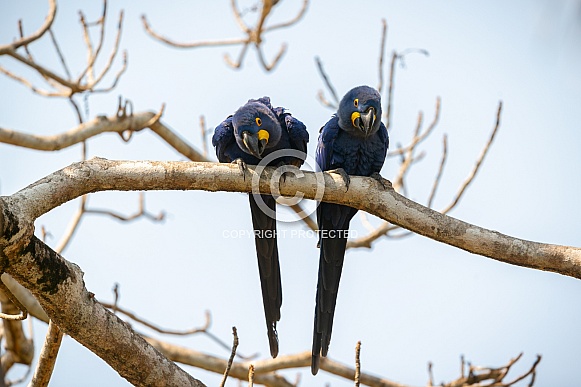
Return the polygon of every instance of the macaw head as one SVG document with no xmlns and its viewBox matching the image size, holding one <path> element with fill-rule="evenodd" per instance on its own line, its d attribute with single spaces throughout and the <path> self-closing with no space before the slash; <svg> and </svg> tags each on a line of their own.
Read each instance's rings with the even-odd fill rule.
<svg viewBox="0 0 581 387">
<path fill-rule="evenodd" d="M 265 150 L 274 146 L 278 143 L 281 137 L 282 131 L 281 125 L 272 111 L 265 105 L 257 101 L 250 101 L 238 109 L 233 116 L 232 120 L 236 141 L 239 147 L 245 152 L 261 159 Z"/>
<path fill-rule="evenodd" d="M 380 128 L 382 112 L 381 103 L 381 97 L 377 90 L 368 86 L 358 86 L 347 92 L 340 102 L 337 114 L 341 128 L 359 136 L 368 136 L 375 133 Z"/>
</svg>

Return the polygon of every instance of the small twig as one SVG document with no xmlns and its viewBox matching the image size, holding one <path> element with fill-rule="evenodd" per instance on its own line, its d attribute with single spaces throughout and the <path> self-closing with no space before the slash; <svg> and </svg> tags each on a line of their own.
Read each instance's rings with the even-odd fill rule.
<svg viewBox="0 0 581 387">
<path fill-rule="evenodd" d="M 124 12 L 121 10 L 117 27 L 117 34 L 115 40 L 114 46 L 112 51 L 107 62 L 101 72 L 96 78 L 93 83 L 87 87 L 92 90 L 103 78 L 108 72 L 111 68 L 114 60 L 117 55 L 119 49 L 122 31 L 123 20 L 124 16 Z M 124 52 L 124 64 L 121 72 L 117 74 L 116 80 L 114 81 L 114 85 L 116 85 L 119 78 L 124 71 L 127 61 L 127 56 Z"/>
<path fill-rule="evenodd" d="M 80 205 L 77 211 L 69 223 L 66 230 L 57 246 L 54 250 L 58 253 L 61 254 L 71 241 L 73 236 L 78 228 L 81 220 L 85 212 L 85 208 L 88 197 L 88 195 L 83 195 L 80 199 Z"/>
<path fill-rule="evenodd" d="M 24 32 L 23 24 L 21 19 L 19 19 L 18 22 L 18 29 L 20 38 L 23 39 L 25 35 Z M 23 46 L 28 58 L 28 59 L 33 60 L 33 58 L 31 52 L 29 51 L 28 44 L 27 44 Z"/>
<path fill-rule="evenodd" d="M 434 385 L 433 368 L 433 364 L 432 362 L 428 362 L 428 375 L 429 379 L 428 382 L 428 386 L 430 387 Z"/>
<path fill-rule="evenodd" d="M 319 73 L 323 80 L 327 89 L 330 93 L 334 100 L 334 107 L 338 106 L 339 100 L 338 96 L 335 89 L 331 83 L 324 69 L 321 61 L 318 55 L 315 59 Z M 322 92 L 319 92 L 320 97 L 322 94 Z M 326 104 L 324 105 L 331 106 L 330 104 Z"/>
<path fill-rule="evenodd" d="M 444 133 L 443 140 L 443 147 L 441 160 L 439 166 L 438 172 L 434 180 L 434 181 L 427 204 L 427 207 L 432 208 L 432 204 L 438 187 L 440 183 L 445 164 L 447 157 L 447 137 Z"/>
<path fill-rule="evenodd" d="M 261 47 L 259 44 L 255 44 L 259 61 L 263 67 L 266 71 L 270 71 L 275 68 L 275 67 L 278 63 L 284 54 L 285 54 L 287 47 L 286 43 L 283 43 L 279 51 L 273 60 L 268 64 L 265 60 L 262 51 Z"/>
<path fill-rule="evenodd" d="M 500 101 L 498 107 L 496 117 L 496 122 L 493 130 L 488 141 L 485 145 L 478 158 L 472 170 L 466 179 L 462 184 L 455 197 L 451 203 L 443 210 L 441 212 L 444 214 L 446 214 L 457 205 L 465 191 L 474 179 L 484 159 L 488 152 L 498 130 L 500 126 L 500 122 L 502 110 L 502 101 Z"/>
<path fill-rule="evenodd" d="M 201 327 L 182 331 L 166 329 L 157 326 L 136 315 L 136 314 L 123 308 L 116 303 L 113 304 L 101 301 L 99 301 L 103 306 L 107 308 L 112 309 L 149 328 L 159 333 L 164 334 L 182 336 L 191 335 L 199 333 L 204 333 L 208 330 L 211 325 L 211 315 L 209 311 L 205 311 L 205 324 Z"/>
<path fill-rule="evenodd" d="M 112 307 L 113 312 L 115 315 L 118 309 L 118 304 L 120 296 L 119 288 L 119 284 L 117 283 L 115 283 L 113 288 L 114 300 Z"/>
<path fill-rule="evenodd" d="M 68 78 L 71 79 L 71 74 L 63 54 L 61 50 L 54 34 L 50 28 L 48 32 L 54 47 L 65 72 Z"/>
<path fill-rule="evenodd" d="M 360 385 L 360 372 L 361 366 L 360 357 L 361 345 L 361 341 L 358 341 L 356 345 L 355 352 L 355 370 L 354 379 L 355 387 L 359 387 Z"/>
<path fill-rule="evenodd" d="M 234 358 L 236 355 L 236 350 L 238 346 L 239 342 L 237 331 L 236 327 L 232 327 L 233 338 L 233 342 L 231 354 L 229 359 L 221 382 L 220 387 L 224 387 L 233 362 Z"/>
<path fill-rule="evenodd" d="M 398 57 L 395 49 L 392 53 L 392 57 L 390 67 L 389 83 L 387 95 L 387 107 L 385 113 L 385 121 L 386 119 L 385 125 L 388 130 L 390 127 L 392 114 L 393 96 L 394 81 L 395 67 L 395 63 Z"/>
<path fill-rule="evenodd" d="M 307 226 L 308 227 L 313 231 L 317 231 L 318 227 L 316 221 L 311 218 L 300 205 L 301 204 L 295 204 L 290 206 L 290 207 Z"/>
<path fill-rule="evenodd" d="M 238 60 L 235 63 L 230 57 L 228 53 L 224 54 L 224 59 L 227 64 L 231 67 L 237 69 L 239 69 L 246 54 L 248 47 L 250 43 L 249 41 L 245 41 L 243 45 L 241 51 L 240 51 Z"/>
<path fill-rule="evenodd" d="M 254 373 L 255 369 L 253 364 L 250 364 L 249 366 L 248 379 L 248 387 L 253 387 L 254 379 Z"/>
<path fill-rule="evenodd" d="M 83 13 L 80 13 L 81 17 L 81 22 L 83 29 L 83 34 L 88 52 L 88 61 L 87 65 L 78 78 L 79 83 L 87 73 L 89 81 L 91 83 L 94 79 L 94 65 L 101 51 L 103 45 L 105 33 L 105 25 L 107 6 L 107 0 L 103 0 L 103 9 L 101 17 L 94 23 L 86 23 Z M 99 41 L 93 54 L 92 45 L 89 32 L 88 27 L 93 25 L 100 25 Z"/>
<path fill-rule="evenodd" d="M 382 28 L 380 48 L 380 53 L 378 67 L 379 73 L 378 78 L 379 78 L 377 90 L 381 96 L 384 81 L 383 66 L 385 52 L 387 36 L 387 31 L 388 27 L 387 22 L 384 17 L 382 20 Z"/>
<path fill-rule="evenodd" d="M 240 38 L 236 39 L 231 39 L 212 41 L 201 41 L 197 42 L 183 43 L 177 42 L 161 35 L 155 32 L 147 20 L 146 15 L 141 16 L 143 26 L 146 31 L 151 37 L 171 46 L 179 48 L 193 48 L 209 46 L 220 46 L 237 45 L 243 43 L 247 41 L 247 39 Z"/>
<path fill-rule="evenodd" d="M 207 158 L 209 153 L 208 149 L 207 138 L 207 132 L 205 119 L 204 115 L 201 115 L 199 121 L 200 124 L 201 136 L 203 153 L 202 153 L 205 158 Z"/>
<path fill-rule="evenodd" d="M 436 98 L 436 102 L 434 116 L 431 123 L 425 131 L 418 135 L 413 137 L 411 143 L 404 147 L 399 147 L 398 149 L 389 152 L 388 157 L 392 157 L 397 156 L 409 151 L 411 147 L 415 147 L 428 137 L 433 131 L 439 122 L 439 120 L 441 109 L 441 99 L 439 96 Z"/>
<path fill-rule="evenodd" d="M 119 214 L 109 210 L 94 209 L 90 209 L 86 208 L 84 212 L 86 214 L 93 214 L 104 215 L 112 217 L 120 221 L 124 222 L 128 222 L 133 221 L 139 218 L 144 217 L 149 219 L 155 222 L 162 222 L 165 218 L 165 212 L 161 211 L 158 215 L 154 215 L 145 210 L 145 196 L 143 192 L 140 192 L 139 197 L 139 207 L 137 212 L 132 215 L 127 216 Z"/>
<path fill-rule="evenodd" d="M 263 41 L 262 35 L 268 31 L 288 27 L 298 22 L 304 15 L 307 9 L 309 0 L 303 0 L 303 4 L 297 15 L 293 18 L 287 21 L 270 26 L 265 26 L 266 20 L 274 8 L 278 1 L 268 0 L 261 1 L 260 15 L 254 27 L 250 27 L 244 22 L 242 14 L 235 0 L 231 0 L 231 6 L 235 21 L 240 29 L 247 36 L 243 38 L 208 41 L 198 41 L 186 43 L 178 42 L 163 36 L 153 30 L 145 15 L 142 15 L 142 22 L 145 30 L 151 37 L 168 45 L 179 48 L 217 47 L 220 46 L 243 45 L 237 61 L 233 61 L 228 54 L 224 55 L 225 62 L 233 68 L 238 69 L 241 67 L 249 45 L 253 44 L 256 49 L 259 61 L 265 71 L 271 71 L 279 62 L 285 52 L 287 47 L 284 43 L 275 58 L 269 63 L 265 61 L 261 46 Z"/>
<path fill-rule="evenodd" d="M 21 312 L 19 315 L 8 314 L 0 312 L 0 318 L 7 320 L 17 320 L 17 321 L 26 319 L 28 315 L 28 312 L 26 308 L 14 295 L 8 288 L 4 283 L 0 277 L 0 292 L 3 292 L 8 298 Z"/>
</svg>

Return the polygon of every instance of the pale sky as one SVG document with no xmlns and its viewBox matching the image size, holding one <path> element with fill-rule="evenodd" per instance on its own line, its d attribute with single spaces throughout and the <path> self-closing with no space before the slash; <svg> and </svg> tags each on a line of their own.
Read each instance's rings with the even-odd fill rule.
<svg viewBox="0 0 581 387">
<path fill-rule="evenodd" d="M 118 95 L 132 100 L 135 112 L 158 110 L 165 103 L 164 122 L 200 150 L 199 116 L 204 114 L 209 127 L 214 127 L 249 99 L 268 95 L 275 106 L 284 106 L 307 125 L 311 138 L 308 149 L 313 155 L 319 130 L 333 112 L 319 103 L 315 94 L 324 87 L 313 60 L 319 55 L 340 96 L 357 84 L 377 85 L 381 19 L 386 18 L 389 26 L 387 51 L 420 48 L 429 51 L 429 57 L 413 54 L 396 71 L 393 122 L 389 132 L 393 147 L 408 143 L 420 109 L 428 122 L 432 119 L 437 95 L 443 99 L 439 126 L 421 148 L 427 154 L 409 173 L 407 197 L 424 204 L 437 171 L 443 134 L 448 134 L 449 158 L 434 208 L 445 208 L 471 169 L 493 127 L 499 100 L 504 106 L 500 130 L 478 176 L 451 216 L 513 236 L 540 242 L 580 246 L 581 207 L 579 203 L 581 152 L 581 4 L 574 0 L 494 1 L 314 1 L 298 25 L 265 36 L 265 57 L 272 58 L 285 41 L 289 50 L 273 73 L 261 71 L 254 50 L 250 48 L 241 70 L 231 70 L 223 61 L 224 52 L 237 58 L 239 47 L 179 50 L 162 45 L 145 35 L 139 16 L 145 13 L 156 30 L 179 41 L 240 37 L 227 0 L 219 1 L 140 2 L 116 1 L 109 4 L 106 56 L 111 48 L 118 11 L 126 10 L 121 48 L 128 51 L 129 67 L 114 92 L 88 98 L 88 118 L 115 114 Z M 514 374 L 529 368 L 538 353 L 544 357 L 537 369 L 537 386 L 576 386 L 581 350 L 581 282 L 573 278 L 504 264 L 415 235 L 401 240 L 379 240 L 371 250 L 348 251 L 339 293 L 329 358 L 352 365 L 356 341 L 362 340 L 362 370 L 400 383 L 426 385 L 428 362 L 433 362 L 436 383 L 458 377 L 460 354 L 477 366 L 502 366 L 521 351 L 525 353 Z M 212 333 L 230 343 L 232 325 L 238 328 L 241 354 L 260 353 L 259 360 L 269 356 L 253 239 L 224 237 L 252 228 L 245 194 L 174 191 L 146 193 L 147 208 L 154 213 L 164 211 L 169 215 L 163 224 L 142 220 L 126 225 L 107 217 L 87 215 L 64 256 L 84 270 L 86 286 L 99 299 L 111 301 L 113 284 L 120 283 L 121 305 L 157 324 L 171 329 L 186 329 L 203 324 L 205 309 L 213 313 Z M 290 231 L 305 229 L 301 223 L 278 223 L 285 236 L 279 240 L 284 297 L 279 332 L 281 356 L 310 350 L 318 263 L 316 240 Z M 76 118 L 67 101 L 41 98 L 3 75 L 0 79 L 0 127 L 36 134 L 56 134 L 77 126 Z M 9 195 L 80 158 L 80 145 L 53 154 L 0 145 L 0 194 Z M 107 365 L 71 338 L 65 337 L 51 386 L 124 386 L 129 384 Z M 151 133 L 143 131 L 126 144 L 116 135 L 105 134 L 89 141 L 89 155 L 115 159 L 180 160 L 184 159 Z M 74 75 L 85 61 L 77 13 L 79 2 L 60 2 L 54 29 Z M 26 31 L 36 30 L 46 15 L 47 3 L 28 1 L 0 3 L 0 42 L 8 42 L 17 36 L 17 20 L 22 17 Z M 108 193 L 92 194 L 88 206 L 131 214 L 137 207 L 138 193 Z M 37 220 L 51 232 L 50 245 L 55 246 L 79 203 L 71 201 Z M 322 371 L 314 378 L 308 368 L 281 372 L 291 380 L 300 372 L 302 386 L 349 386 L 353 384 Z M 229 354 L 204 336 L 165 339 L 193 349 L 227 358 Z M 63 73 L 48 37 L 30 46 L 37 61 Z M 284 21 L 295 14 L 301 2 L 286 0 L 274 13 L 271 21 Z M 185 367 L 208 385 L 218 385 L 221 376 Z M 41 82 L 9 58 L 1 57 L 0 65 Z M 398 158 L 388 158 L 381 174 L 391 179 L 399 167 Z M 36 352 L 40 350 L 47 325 L 35 322 Z M 101 13 L 97 1 L 83 10 L 92 21 Z M 351 226 L 360 236 L 368 232 L 358 215 Z M 25 372 L 21 366 L 11 376 Z M 118 58 L 112 72 L 121 66 Z"/>
</svg>

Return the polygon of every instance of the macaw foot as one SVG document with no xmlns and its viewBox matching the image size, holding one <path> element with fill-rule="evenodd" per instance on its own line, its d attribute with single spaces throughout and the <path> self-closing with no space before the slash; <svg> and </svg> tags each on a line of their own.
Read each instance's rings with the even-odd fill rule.
<svg viewBox="0 0 581 387">
<path fill-rule="evenodd" d="M 232 163 L 233 164 L 237 164 L 239 168 L 240 174 L 244 179 L 245 181 L 245 174 L 247 167 L 246 168 L 246 163 L 240 158 L 233 160 Z"/>
<path fill-rule="evenodd" d="M 343 168 L 338 168 L 336 169 L 330 170 L 326 171 L 326 172 L 340 175 L 346 187 L 346 193 L 349 188 L 350 182 L 350 177 Z"/>
<path fill-rule="evenodd" d="M 375 172 L 371 174 L 370 177 L 377 181 L 383 188 L 384 190 L 389 188 L 391 185 L 391 183 L 387 180 L 382 177 L 379 172 Z"/>
</svg>

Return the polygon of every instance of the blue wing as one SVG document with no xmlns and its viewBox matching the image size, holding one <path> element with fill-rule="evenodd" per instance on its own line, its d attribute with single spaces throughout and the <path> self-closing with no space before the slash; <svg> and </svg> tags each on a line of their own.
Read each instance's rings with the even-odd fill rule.
<svg viewBox="0 0 581 387">
<path fill-rule="evenodd" d="M 212 144 L 215 148 L 217 157 L 220 162 L 224 163 L 228 163 L 233 161 L 228 154 L 228 150 L 232 145 L 236 143 L 235 140 L 234 131 L 232 123 L 232 115 L 227 118 L 215 128 L 214 134 L 212 138 Z"/>
<path fill-rule="evenodd" d="M 381 140 L 385 145 L 383 149 L 383 153 L 381 155 L 382 165 L 385 160 L 387 155 L 387 154 L 389 146 L 389 136 L 387 130 L 387 129 L 383 123 L 381 123 L 379 131 L 379 136 Z"/>
<path fill-rule="evenodd" d="M 316 156 L 317 168 L 321 171 L 325 171 L 333 168 L 332 167 L 334 154 L 333 153 L 333 148 L 334 142 L 340 131 L 340 129 L 337 116 L 333 116 L 321 129 L 319 136 L 316 152 Z"/>
<path fill-rule="evenodd" d="M 299 159 L 291 158 L 287 162 L 299 167 L 303 164 L 307 153 L 307 144 L 309 140 L 309 134 L 304 123 L 292 116 L 292 114 L 282 107 L 278 107 L 273 109 L 272 109 L 279 121 L 283 129 L 285 129 L 288 134 L 289 142 L 290 147 L 303 153 L 305 155 Z"/>
</svg>

